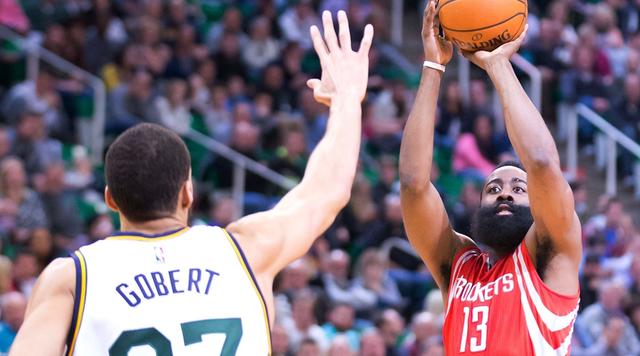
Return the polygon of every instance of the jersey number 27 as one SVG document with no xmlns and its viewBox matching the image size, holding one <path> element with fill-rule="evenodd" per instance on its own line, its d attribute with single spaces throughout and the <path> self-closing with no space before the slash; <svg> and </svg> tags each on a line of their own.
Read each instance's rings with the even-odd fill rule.
<svg viewBox="0 0 640 356">
<path fill-rule="evenodd" d="M 225 339 L 220 356 L 235 355 L 242 335 L 242 324 L 240 318 L 228 318 L 226 319 L 209 319 L 182 323 L 181 327 L 184 345 L 186 346 L 197 343 L 202 342 L 202 336 L 206 334 L 225 334 Z M 154 327 L 141 329 L 124 331 L 119 336 L 109 350 L 109 356 L 126 356 L 131 349 L 138 346 L 149 346 L 155 350 L 157 356 L 173 356 L 170 340 Z"/>
</svg>

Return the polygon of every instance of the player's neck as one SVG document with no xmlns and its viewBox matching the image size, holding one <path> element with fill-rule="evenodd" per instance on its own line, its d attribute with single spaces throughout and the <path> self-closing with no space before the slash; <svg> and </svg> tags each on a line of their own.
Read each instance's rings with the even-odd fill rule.
<svg viewBox="0 0 640 356">
<path fill-rule="evenodd" d="M 132 222 L 121 216 L 121 231 L 142 233 L 151 235 L 164 233 L 168 231 L 176 230 L 188 226 L 187 221 L 176 216 L 172 216 L 149 221 L 143 222 Z"/>
<path fill-rule="evenodd" d="M 492 266 L 499 260 L 509 255 L 511 253 L 509 252 L 504 252 L 498 251 L 494 249 L 483 244 L 478 244 L 478 246 L 482 251 L 488 255 L 488 263 Z"/>
</svg>

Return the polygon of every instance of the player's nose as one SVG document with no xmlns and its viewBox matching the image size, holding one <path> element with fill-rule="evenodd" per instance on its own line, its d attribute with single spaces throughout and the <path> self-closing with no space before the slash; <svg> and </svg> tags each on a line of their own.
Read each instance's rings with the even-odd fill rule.
<svg viewBox="0 0 640 356">
<path fill-rule="evenodd" d="M 506 201 L 513 202 L 514 202 L 514 199 L 512 195 L 507 193 L 502 192 L 497 198 L 497 201 L 500 202 Z"/>
</svg>

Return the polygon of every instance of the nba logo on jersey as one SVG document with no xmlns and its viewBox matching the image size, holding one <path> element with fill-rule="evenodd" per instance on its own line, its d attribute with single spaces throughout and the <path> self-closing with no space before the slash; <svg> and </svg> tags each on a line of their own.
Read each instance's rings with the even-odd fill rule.
<svg viewBox="0 0 640 356">
<path fill-rule="evenodd" d="M 155 246 L 157 247 L 154 247 L 155 252 L 155 256 L 157 263 L 162 264 L 166 263 L 165 262 L 165 260 L 164 251 L 162 247 Z"/>
</svg>

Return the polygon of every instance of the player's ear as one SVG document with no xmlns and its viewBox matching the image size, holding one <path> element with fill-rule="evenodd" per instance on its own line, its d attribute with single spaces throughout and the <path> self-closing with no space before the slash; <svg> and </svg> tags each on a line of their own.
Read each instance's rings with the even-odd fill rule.
<svg viewBox="0 0 640 356">
<path fill-rule="evenodd" d="M 183 207 L 190 207 L 193 203 L 194 199 L 193 186 L 193 182 L 191 178 L 189 175 L 189 179 L 183 184 L 181 195 L 182 199 L 181 203 Z"/>
<path fill-rule="evenodd" d="M 116 212 L 119 212 L 119 209 L 109 190 L 108 186 L 106 186 L 105 189 L 104 194 L 105 202 L 108 208 Z"/>
</svg>

